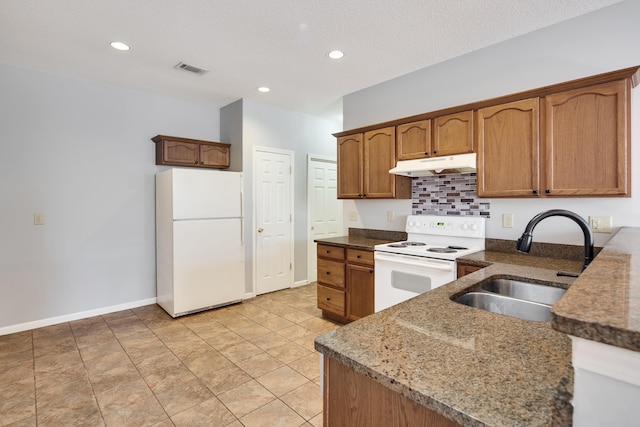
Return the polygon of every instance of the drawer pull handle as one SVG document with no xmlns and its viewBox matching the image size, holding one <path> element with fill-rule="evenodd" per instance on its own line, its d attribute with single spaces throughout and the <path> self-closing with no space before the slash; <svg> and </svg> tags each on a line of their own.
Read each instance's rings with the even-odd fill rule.
<svg viewBox="0 0 640 427">
<path fill-rule="evenodd" d="M 332 299 L 329 297 L 327 297 L 326 300 L 329 301 Z"/>
<path fill-rule="evenodd" d="M 327 271 L 326 274 L 329 275 L 330 275 L 330 272 Z"/>
<path fill-rule="evenodd" d="M 326 252 L 328 255 L 331 251 L 330 250 L 326 250 Z"/>
<path fill-rule="evenodd" d="M 357 255 L 356 259 L 357 258 L 360 259 L 361 257 L 361 255 Z"/>
</svg>

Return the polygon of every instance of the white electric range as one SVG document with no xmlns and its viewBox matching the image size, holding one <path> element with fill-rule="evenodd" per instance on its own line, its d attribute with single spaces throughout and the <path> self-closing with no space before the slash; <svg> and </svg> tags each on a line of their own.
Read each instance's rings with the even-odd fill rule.
<svg viewBox="0 0 640 427">
<path fill-rule="evenodd" d="M 456 279 L 456 259 L 485 249 L 485 219 L 481 217 L 465 217 L 409 215 L 406 223 L 407 241 L 384 244 L 375 246 L 375 299 L 374 307 L 377 312 L 452 281 Z"/>
</svg>

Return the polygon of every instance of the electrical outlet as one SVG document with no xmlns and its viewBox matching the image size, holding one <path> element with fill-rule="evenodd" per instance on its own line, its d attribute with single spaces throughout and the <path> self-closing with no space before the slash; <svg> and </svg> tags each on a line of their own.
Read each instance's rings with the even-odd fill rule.
<svg viewBox="0 0 640 427">
<path fill-rule="evenodd" d="M 513 214 L 509 213 L 507 214 L 502 214 L 502 227 L 505 228 L 513 228 Z"/>
<path fill-rule="evenodd" d="M 355 211 L 350 211 L 349 214 L 349 220 L 352 221 L 357 221 L 357 212 Z"/>
<path fill-rule="evenodd" d="M 395 212 L 393 211 L 387 211 L 387 221 L 389 222 L 393 222 L 395 219 Z"/>
<path fill-rule="evenodd" d="M 42 213 L 34 213 L 33 219 L 34 223 L 34 225 L 44 225 L 44 214 Z"/>
<path fill-rule="evenodd" d="M 589 225 L 593 232 L 598 233 L 612 233 L 612 216 L 589 216 Z"/>
</svg>

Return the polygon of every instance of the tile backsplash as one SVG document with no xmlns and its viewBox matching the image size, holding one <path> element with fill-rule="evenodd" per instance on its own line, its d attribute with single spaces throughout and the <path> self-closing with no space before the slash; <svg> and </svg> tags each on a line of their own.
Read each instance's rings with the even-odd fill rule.
<svg viewBox="0 0 640 427">
<path fill-rule="evenodd" d="M 413 178 L 412 183 L 412 214 L 417 215 L 439 215 L 462 216 L 478 216 L 489 218 L 490 214 L 490 204 L 488 199 L 478 199 L 476 189 L 476 173 L 456 173 Z"/>
</svg>

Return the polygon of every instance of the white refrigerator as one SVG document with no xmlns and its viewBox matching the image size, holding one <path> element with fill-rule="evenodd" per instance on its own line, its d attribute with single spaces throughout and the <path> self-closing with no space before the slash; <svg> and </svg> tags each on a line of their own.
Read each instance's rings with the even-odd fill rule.
<svg viewBox="0 0 640 427">
<path fill-rule="evenodd" d="M 171 168 L 156 175 L 156 248 L 157 270 L 157 303 L 173 317 L 179 316 L 240 301 L 244 294 L 244 253 L 242 187 L 242 173 L 201 169 Z"/>
</svg>

